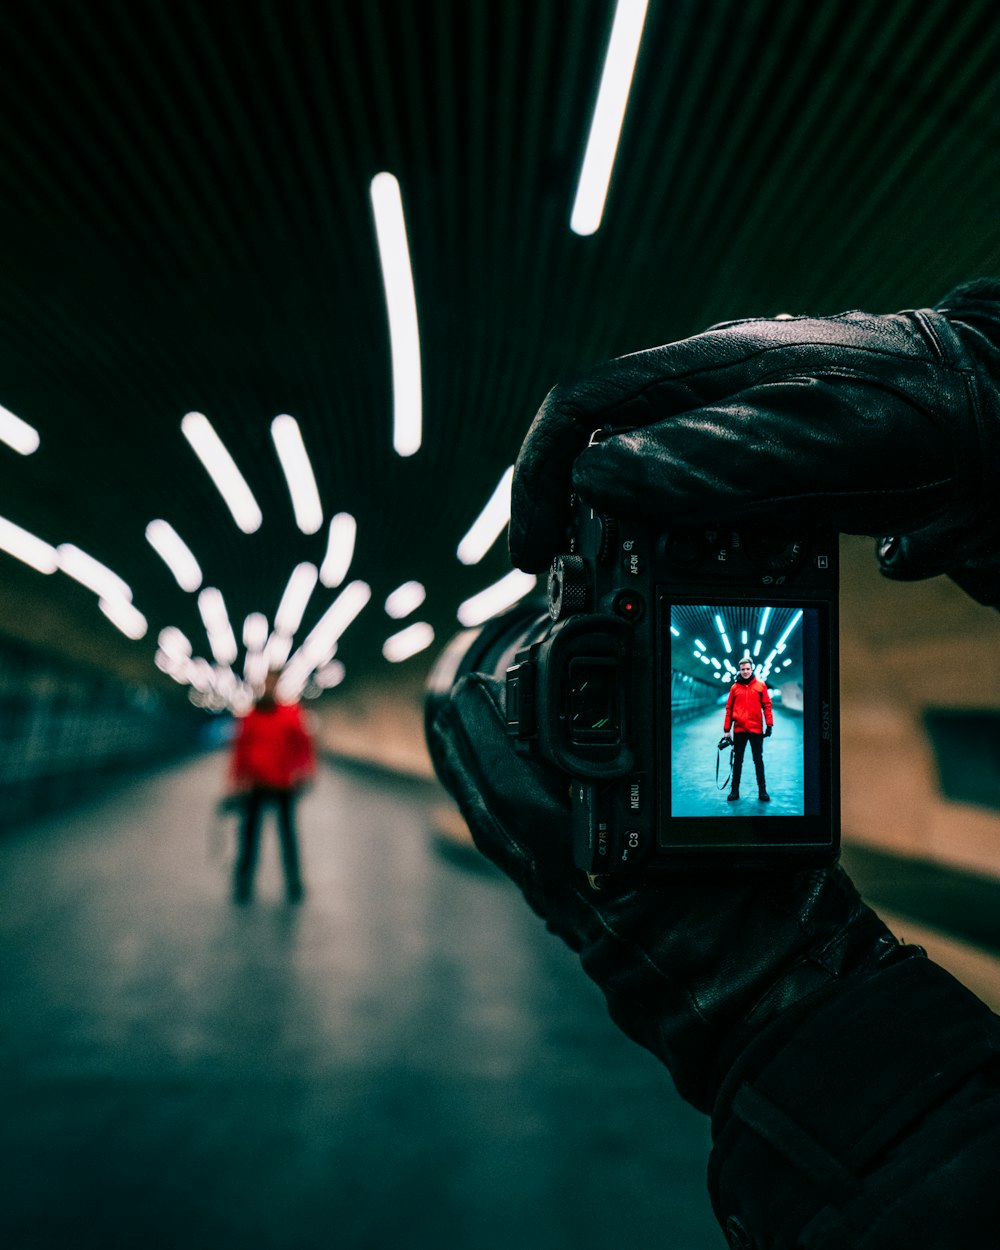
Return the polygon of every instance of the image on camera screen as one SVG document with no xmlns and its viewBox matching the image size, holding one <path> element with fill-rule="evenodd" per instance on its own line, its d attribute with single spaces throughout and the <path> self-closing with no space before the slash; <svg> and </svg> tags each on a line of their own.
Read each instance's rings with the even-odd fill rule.
<svg viewBox="0 0 1000 1250">
<path fill-rule="evenodd" d="M 803 817 L 817 813 L 819 784 L 816 746 L 818 694 L 818 610 L 789 603 L 744 602 L 727 604 L 671 604 L 669 632 L 670 676 L 670 813 L 672 817 Z"/>
</svg>

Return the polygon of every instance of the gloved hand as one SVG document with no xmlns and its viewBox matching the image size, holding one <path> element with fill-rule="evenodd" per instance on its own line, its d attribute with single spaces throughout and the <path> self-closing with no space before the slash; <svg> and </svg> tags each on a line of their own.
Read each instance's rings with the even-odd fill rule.
<svg viewBox="0 0 1000 1250">
<path fill-rule="evenodd" d="M 605 993 L 611 1015 L 624 1032 L 658 1056 L 670 1070 L 682 1096 L 707 1112 L 727 1066 L 725 1057 L 777 1011 L 846 974 L 895 962 L 917 952 L 900 946 L 839 868 L 793 872 L 716 871 L 651 875 L 607 885 L 597 893 L 571 861 L 568 778 L 550 766 L 516 755 L 507 736 L 503 706 L 505 690 L 498 680 L 476 673 L 461 679 L 431 728 L 430 745 L 437 773 L 460 806 L 478 847 L 512 878 L 547 926 L 579 954 L 585 970 Z"/>
<path fill-rule="evenodd" d="M 765 738 L 772 736 L 773 726 L 768 724 L 765 728 L 764 735 Z"/>
<path fill-rule="evenodd" d="M 611 514 L 663 527 L 672 521 L 763 516 L 831 525 L 845 532 L 875 535 L 883 573 L 905 580 L 948 572 L 979 601 L 1000 606 L 1000 517 L 994 505 L 995 471 L 1000 450 L 1000 282 L 985 281 L 960 288 L 935 308 L 880 316 L 854 311 L 832 317 L 737 321 L 714 327 L 692 338 L 611 361 L 571 386 L 557 386 L 546 398 L 521 449 L 514 478 L 509 546 L 515 565 L 538 572 L 562 549 L 570 489 Z M 587 443 L 602 426 L 605 431 L 591 447 Z"/>
</svg>

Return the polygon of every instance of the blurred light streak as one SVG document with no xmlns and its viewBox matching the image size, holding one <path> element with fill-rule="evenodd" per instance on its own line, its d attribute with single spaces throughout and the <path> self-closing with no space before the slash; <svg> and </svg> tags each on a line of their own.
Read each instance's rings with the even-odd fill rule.
<svg viewBox="0 0 1000 1250">
<path fill-rule="evenodd" d="M 66 574 L 95 593 L 98 597 L 112 601 L 118 599 L 132 601 L 132 591 L 124 581 L 104 565 L 72 544 L 62 544 L 56 549 L 60 569 Z"/>
<path fill-rule="evenodd" d="M 235 661 L 238 651 L 235 636 L 232 629 L 221 591 L 213 587 L 207 587 L 201 591 L 198 597 L 198 605 L 213 656 L 223 669 Z"/>
<path fill-rule="evenodd" d="M 33 453 L 40 444 L 40 437 L 36 429 L 4 407 L 0 405 L 0 440 L 20 454 L 25 455 Z"/>
<path fill-rule="evenodd" d="M 322 690 L 334 688 L 343 682 L 346 675 L 346 670 L 343 662 L 338 659 L 334 659 L 319 668 L 313 675 L 313 679 L 317 686 Z"/>
<path fill-rule="evenodd" d="M 148 524 L 145 531 L 146 539 L 168 567 L 182 590 L 192 592 L 200 588 L 202 581 L 202 571 L 192 552 L 169 523 L 161 519 L 155 519 Z"/>
<path fill-rule="evenodd" d="M 266 618 L 262 613 L 256 612 L 248 615 L 245 619 L 242 634 L 244 645 L 249 652 L 262 652 L 267 643 L 268 635 L 268 623 Z"/>
<path fill-rule="evenodd" d="M 190 412 L 181 421 L 182 432 L 208 472 L 241 531 L 248 534 L 255 533 L 262 523 L 262 513 L 245 479 L 208 419 L 202 413 Z"/>
<path fill-rule="evenodd" d="M 356 543 L 357 525 L 354 516 L 342 511 L 333 517 L 330 524 L 327 550 L 320 568 L 320 580 L 324 586 L 331 589 L 339 586 L 346 576 L 352 562 Z"/>
<path fill-rule="evenodd" d="M 312 563 L 302 562 L 293 569 L 275 615 L 274 627 L 277 634 L 293 637 L 299 627 L 310 597 L 315 587 L 318 575 L 316 568 Z"/>
<path fill-rule="evenodd" d="M 106 599 L 102 597 L 98 603 L 100 609 L 116 628 L 131 640 L 139 640 L 145 636 L 148 626 L 146 619 L 129 601 L 118 598 Z"/>
<path fill-rule="evenodd" d="M 182 631 L 172 625 L 162 628 L 158 636 L 158 644 L 162 651 L 168 656 L 175 659 L 190 659 L 192 652 L 192 645 Z"/>
<path fill-rule="evenodd" d="M 509 523 L 510 518 L 513 466 L 510 466 L 505 472 L 484 508 L 461 541 L 457 549 L 457 557 L 462 564 L 471 565 L 480 561 Z"/>
<path fill-rule="evenodd" d="M 426 591 L 424 586 L 416 581 L 408 581 L 399 586 L 385 600 L 385 611 L 392 619 L 402 619 L 422 604 L 426 598 Z"/>
<path fill-rule="evenodd" d="M 0 517 L 0 549 L 43 574 L 51 574 L 59 568 L 59 557 L 55 548 L 7 519 Z"/>
<path fill-rule="evenodd" d="M 373 178 L 370 188 L 389 323 L 394 398 L 393 447 L 400 456 L 410 456 L 420 448 L 422 434 L 422 391 L 419 331 L 411 264 L 400 188 L 397 178 L 384 171 Z"/>
<path fill-rule="evenodd" d="M 495 614 L 512 606 L 537 586 L 537 576 L 517 570 L 513 570 L 497 582 L 463 602 L 459 607 L 457 614 L 459 621 L 465 628 L 481 624 Z"/>
<path fill-rule="evenodd" d="M 592 235 L 600 226 L 615 160 L 646 16 L 647 0 L 618 0 L 600 85 L 570 221 L 571 231 L 582 236 Z"/>
<path fill-rule="evenodd" d="M 296 522 L 301 532 L 308 535 L 316 533 L 322 525 L 323 512 L 314 474 L 302 437 L 300 428 L 295 418 L 286 413 L 274 418 L 271 424 L 271 434 L 288 487 Z"/>
<path fill-rule="evenodd" d="M 398 663 L 410 658 L 429 647 L 434 642 L 434 631 L 431 625 L 425 622 L 416 622 L 387 638 L 382 649 L 383 656 L 391 663 Z"/>
</svg>

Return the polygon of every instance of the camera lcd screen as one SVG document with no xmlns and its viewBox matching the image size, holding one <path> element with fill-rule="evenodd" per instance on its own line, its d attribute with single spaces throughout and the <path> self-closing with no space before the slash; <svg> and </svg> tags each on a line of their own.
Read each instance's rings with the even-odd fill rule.
<svg viewBox="0 0 1000 1250">
<path fill-rule="evenodd" d="M 662 845 L 821 843 L 831 835 L 823 798 L 829 794 L 831 725 L 829 630 L 825 606 L 818 603 L 758 600 L 733 602 L 670 602 L 660 619 L 665 635 L 661 647 L 663 687 L 669 674 L 669 716 L 665 746 L 669 754 L 668 784 L 662 797 L 671 818 L 660 826 Z"/>
</svg>

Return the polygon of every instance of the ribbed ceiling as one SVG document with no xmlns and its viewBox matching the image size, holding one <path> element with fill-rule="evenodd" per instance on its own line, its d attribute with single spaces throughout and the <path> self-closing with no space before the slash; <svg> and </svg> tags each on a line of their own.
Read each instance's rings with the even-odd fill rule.
<svg viewBox="0 0 1000 1250">
<path fill-rule="evenodd" d="M 512 458 L 546 389 L 605 358 L 682 336 L 731 316 L 863 306 L 878 310 L 930 302 L 956 281 L 1000 268 L 997 87 L 1000 17 L 987 0 L 805 4 L 778 0 L 652 0 L 604 222 L 589 239 L 570 233 L 569 215 L 614 7 L 608 0 L 122 0 L 35 0 L 0 10 L 3 193 L 0 197 L 0 402 L 39 429 L 41 450 L 24 458 L 0 445 L 0 514 L 52 543 L 73 542 L 126 578 L 151 631 L 130 643 L 98 613 L 94 596 L 60 573 L 45 577 L 0 554 L 0 628 L 152 682 L 156 633 L 176 624 L 206 651 L 194 597 L 181 591 L 143 537 L 149 519 L 166 517 L 198 555 L 208 584 L 221 587 L 236 627 L 254 609 L 271 617 L 293 565 L 322 559 L 326 531 L 308 538 L 297 531 L 268 429 L 278 412 L 298 418 L 328 517 L 345 510 L 359 518 L 353 575 L 372 583 L 374 600 L 340 646 L 350 679 L 382 667 L 381 641 L 397 627 L 380 608 L 387 592 L 412 577 L 429 587 L 423 616 L 447 636 L 459 602 L 507 570 L 501 542 L 480 566 L 459 566 L 453 551 Z M 422 450 L 403 460 L 391 450 L 392 398 L 385 308 L 368 189 L 380 170 L 398 178 L 405 208 L 421 332 L 425 434 Z M 179 430 L 189 410 L 208 414 L 250 483 L 265 517 L 256 535 L 241 534 Z M 304 623 L 308 628 L 333 597 L 319 589 Z"/>
</svg>

